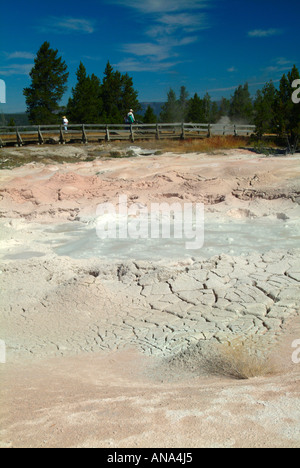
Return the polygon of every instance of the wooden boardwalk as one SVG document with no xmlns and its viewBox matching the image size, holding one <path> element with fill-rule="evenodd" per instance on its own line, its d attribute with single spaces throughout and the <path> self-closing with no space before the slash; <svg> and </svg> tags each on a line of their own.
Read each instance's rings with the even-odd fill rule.
<svg viewBox="0 0 300 468">
<path fill-rule="evenodd" d="M 118 140 L 127 140 L 133 142 L 139 140 L 183 139 L 202 138 L 207 138 L 217 135 L 249 136 L 255 133 L 255 126 L 251 125 L 232 125 L 210 124 L 174 123 L 170 124 L 135 124 L 131 125 L 125 124 L 80 124 L 68 125 L 67 132 L 62 125 L 42 125 L 10 127 L 0 127 L 0 148 L 7 145 L 22 146 L 26 144 L 51 144 L 81 143 L 86 144 L 90 142 L 98 142 Z"/>
</svg>

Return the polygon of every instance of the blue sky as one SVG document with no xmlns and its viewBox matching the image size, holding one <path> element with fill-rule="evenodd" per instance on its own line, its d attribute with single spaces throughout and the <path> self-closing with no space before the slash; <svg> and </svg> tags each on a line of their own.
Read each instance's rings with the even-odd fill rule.
<svg viewBox="0 0 300 468">
<path fill-rule="evenodd" d="M 49 41 L 52 48 L 57 49 L 67 64 L 69 73 L 68 90 L 61 103 L 65 104 L 76 81 L 76 71 L 81 60 L 86 67 L 88 74 L 95 73 L 101 80 L 108 59 L 114 68 L 131 76 L 140 101 L 164 101 L 171 86 L 178 95 L 180 87 L 184 85 L 192 97 L 196 91 L 201 97 L 207 92 L 216 100 L 231 96 L 238 85 L 248 81 L 252 95 L 272 78 L 276 85 L 282 75 L 290 70 L 295 63 L 300 69 L 300 30 L 299 26 L 300 12 L 300 0 L 84 0 L 53 0 L 49 2 L 16 0 L 12 2 L 3 2 L 1 8 L 0 54 L 0 79 L 5 80 L 7 91 L 7 103 L 0 106 L 3 112 L 25 111 L 26 107 L 22 89 L 30 84 L 29 73 L 33 65 L 35 55 L 44 41 Z"/>
</svg>

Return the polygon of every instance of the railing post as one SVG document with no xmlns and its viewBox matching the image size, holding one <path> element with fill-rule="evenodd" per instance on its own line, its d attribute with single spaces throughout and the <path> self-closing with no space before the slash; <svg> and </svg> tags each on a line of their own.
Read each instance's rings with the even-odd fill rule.
<svg viewBox="0 0 300 468">
<path fill-rule="evenodd" d="M 82 143 L 85 144 L 88 142 L 87 137 L 85 130 L 85 126 L 86 125 L 82 124 Z"/>
<path fill-rule="evenodd" d="M 182 132 L 181 130 L 181 139 L 184 140 L 185 138 L 185 132 L 184 123 L 182 123 L 181 128 Z"/>
<path fill-rule="evenodd" d="M 208 129 L 207 138 L 210 138 L 211 136 L 211 124 L 208 124 Z"/>
<path fill-rule="evenodd" d="M 110 140 L 110 136 L 109 132 L 108 125 L 106 125 L 106 132 L 105 139 L 108 143 Z"/>
<path fill-rule="evenodd" d="M 42 145 L 44 144 L 44 141 L 41 130 L 40 131 L 40 126 L 38 126 L 38 134 L 39 144 Z"/>
<path fill-rule="evenodd" d="M 19 132 L 18 127 L 16 127 L 16 131 L 17 141 L 18 146 L 22 146 L 23 144 L 23 142 L 21 136 Z"/>
<path fill-rule="evenodd" d="M 156 139 L 159 140 L 160 138 L 159 129 L 158 122 L 156 125 Z"/>
<path fill-rule="evenodd" d="M 63 134 L 63 129 L 61 124 L 60 127 L 60 136 L 59 143 L 61 144 L 65 144 L 65 142 Z"/>
<path fill-rule="evenodd" d="M 131 142 L 134 142 L 134 134 L 132 124 L 130 126 L 130 136 Z"/>
</svg>

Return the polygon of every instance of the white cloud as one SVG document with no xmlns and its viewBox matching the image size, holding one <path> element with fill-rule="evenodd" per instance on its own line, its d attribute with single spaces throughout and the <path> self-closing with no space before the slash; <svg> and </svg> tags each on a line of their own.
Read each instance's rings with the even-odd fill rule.
<svg viewBox="0 0 300 468">
<path fill-rule="evenodd" d="M 172 37 L 167 38 L 156 43 L 146 42 L 148 43 L 132 43 L 123 45 L 121 50 L 127 54 L 132 55 L 136 57 L 128 57 L 119 62 L 117 66 L 121 71 L 148 71 L 157 72 L 155 71 L 165 72 L 179 64 L 186 62 L 186 59 L 182 60 L 179 58 L 180 54 L 177 48 L 193 43 L 199 39 L 195 36 L 189 36 L 181 39 L 175 39 Z"/>
<path fill-rule="evenodd" d="M 285 72 L 290 71 L 292 67 L 290 66 L 271 66 L 264 68 L 261 70 L 267 73 L 281 73 Z"/>
<path fill-rule="evenodd" d="M 291 70 L 293 65 L 296 61 L 289 60 L 283 57 L 280 57 L 276 58 L 271 61 L 271 65 L 264 68 L 261 70 L 267 73 L 282 73 Z"/>
<path fill-rule="evenodd" d="M 240 84 L 234 86 L 222 88 L 209 89 L 208 92 L 223 92 L 235 90 L 240 86 Z M 267 83 L 264 81 L 260 82 L 258 82 L 248 83 L 249 88 L 259 86 L 265 85 Z M 279 80 L 273 80 L 274 83 L 281 81 Z"/>
<path fill-rule="evenodd" d="M 273 36 L 280 35 L 284 32 L 280 29 L 270 28 L 272 29 L 267 29 L 265 30 L 259 29 L 251 31 L 248 32 L 248 36 L 251 37 L 262 38 L 269 37 Z"/>
<path fill-rule="evenodd" d="M 222 92 L 234 90 L 239 86 L 237 85 L 234 86 L 222 88 L 218 88 L 212 89 L 207 90 L 207 92 Z"/>
<path fill-rule="evenodd" d="M 200 14 L 193 15 L 189 13 L 183 13 L 177 14 L 167 14 L 160 16 L 157 20 L 158 22 L 177 28 L 181 28 L 189 30 L 196 30 L 208 27 L 207 26 L 206 21 L 206 15 Z"/>
<path fill-rule="evenodd" d="M 166 38 L 155 43 L 148 42 L 142 43 L 134 43 L 124 44 L 121 49 L 123 51 L 126 53 L 137 56 L 146 58 L 149 60 L 163 61 L 164 60 L 173 57 L 177 57 L 179 54 L 174 49 L 183 46 L 188 45 L 197 41 L 199 37 L 195 36 L 189 36 L 181 39 Z"/>
<path fill-rule="evenodd" d="M 233 66 L 229 68 L 226 70 L 230 73 L 236 72 L 238 70 Z"/>
<path fill-rule="evenodd" d="M 162 72 L 166 72 L 179 64 L 184 62 L 178 58 L 179 54 L 175 48 L 175 46 L 185 45 L 187 42 L 187 38 L 180 41 L 170 39 L 163 41 L 163 44 L 147 42 L 143 43 L 132 43 L 123 45 L 122 49 L 125 53 L 134 56 L 132 57 L 126 57 L 117 64 L 117 68 L 121 71 L 131 72 L 136 71 L 145 71 L 154 72 L 158 71 Z"/>
<path fill-rule="evenodd" d="M 149 40 L 124 44 L 120 46 L 120 50 L 128 55 L 118 64 L 118 68 L 127 71 L 160 71 L 169 70 L 176 65 L 182 63 L 186 62 L 186 58 L 180 61 L 181 48 L 196 42 L 199 40 L 198 31 L 209 28 L 209 23 L 206 14 L 203 9 L 208 7 L 214 0 L 170 0 L 147 0 L 143 2 L 135 0 L 112 0 L 111 3 L 117 4 L 128 8 L 135 9 L 139 14 L 137 15 L 138 21 L 147 24 L 142 32 Z"/>
<path fill-rule="evenodd" d="M 268 66 L 270 67 L 266 67 L 262 69 L 263 71 L 268 72 L 274 72 L 278 71 L 278 67 L 276 66 Z"/>
<path fill-rule="evenodd" d="M 294 62 L 291 60 L 289 60 L 283 57 L 279 57 L 275 59 L 274 62 L 275 63 L 279 66 L 283 66 L 288 65 L 292 66 Z"/>
<path fill-rule="evenodd" d="M 129 44 L 125 44 L 122 48 L 124 52 L 134 55 L 144 57 L 154 58 L 160 61 L 165 59 L 170 56 L 170 49 L 171 47 L 167 45 L 163 46 L 159 44 L 151 43 L 133 43 Z"/>
<path fill-rule="evenodd" d="M 15 51 L 17 52 L 9 53 L 11 54 L 6 54 L 6 57 L 8 60 L 13 59 L 27 59 L 31 60 L 34 59 L 35 55 L 29 52 Z"/>
<path fill-rule="evenodd" d="M 209 0 L 185 0 L 184 2 L 181 0 L 148 0 L 144 1 L 136 0 L 110 0 L 110 3 L 112 3 L 120 5 L 134 9 L 143 13 L 162 13 L 173 12 L 185 10 L 195 10 L 204 8 L 208 6 L 210 2 Z"/>
<path fill-rule="evenodd" d="M 154 23 L 150 28 L 146 29 L 146 34 L 154 38 L 161 37 L 174 34 L 182 36 L 183 35 L 192 33 L 209 28 L 208 20 L 206 15 L 202 13 L 193 15 L 185 13 L 178 14 L 170 14 L 164 15 L 157 17 Z"/>
<path fill-rule="evenodd" d="M 142 59 L 140 60 L 133 58 L 125 58 L 125 59 L 116 64 L 113 64 L 116 68 L 122 72 L 146 72 L 144 71 L 151 72 L 170 72 L 172 68 L 183 62 L 180 61 L 167 61 L 163 62 L 159 61 L 147 61 Z"/>
<path fill-rule="evenodd" d="M 7 66 L 2 66 L 0 69 L 0 75 L 6 76 L 19 75 L 29 75 L 30 72 L 34 65 L 35 64 L 11 64 Z"/>
<path fill-rule="evenodd" d="M 83 59 L 94 61 L 98 61 L 102 60 L 102 57 L 100 56 L 95 56 L 85 55 L 84 54 Z M 76 63 L 77 63 L 77 61 L 73 62 Z"/>
<path fill-rule="evenodd" d="M 94 21 L 86 19 L 79 18 L 63 17 L 57 17 L 53 16 L 46 19 L 37 29 L 41 32 L 50 32 L 58 34 L 64 34 L 79 33 L 92 34 L 95 30 Z"/>
<path fill-rule="evenodd" d="M 188 36 L 174 42 L 174 46 L 183 46 L 191 44 L 197 42 L 199 38 L 197 37 L 199 36 Z"/>
</svg>

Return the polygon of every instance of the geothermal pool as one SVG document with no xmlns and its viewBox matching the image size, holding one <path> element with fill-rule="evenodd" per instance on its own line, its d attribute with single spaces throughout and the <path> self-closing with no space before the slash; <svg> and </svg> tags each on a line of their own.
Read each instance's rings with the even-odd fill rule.
<svg viewBox="0 0 300 468">
<path fill-rule="evenodd" d="M 300 223 L 293 221 L 289 222 L 282 220 L 269 220 L 260 219 L 256 220 L 228 220 L 220 222 L 207 221 L 204 225 L 203 246 L 195 249 L 187 248 L 187 243 L 194 240 L 185 238 L 180 239 L 172 237 L 172 229 L 170 239 L 159 238 L 155 239 L 150 238 L 140 239 L 99 239 L 95 228 L 87 229 L 81 227 L 65 233 L 66 237 L 62 244 L 54 249 L 55 254 L 62 256 L 69 256 L 75 259 L 97 257 L 119 259 L 132 259 L 157 260 L 164 258 L 176 258 L 198 256 L 207 258 L 223 253 L 234 255 L 241 255 L 256 251 L 261 253 L 273 249 L 287 249 L 299 247 L 300 243 Z M 199 246 L 201 239 L 199 237 Z"/>
<path fill-rule="evenodd" d="M 162 238 L 163 225 L 160 225 L 160 238 L 150 238 L 150 219 L 147 238 L 118 238 L 121 227 L 121 222 L 117 221 L 116 238 L 99 238 L 97 231 L 97 220 L 92 218 L 83 222 L 74 222 L 52 225 L 46 225 L 36 224 L 22 229 L 23 241 L 15 243 L 10 247 L 3 248 L 0 253 L 3 259 L 23 259 L 39 257 L 49 254 L 77 259 L 101 258 L 108 260 L 128 259 L 158 261 L 164 259 L 181 259 L 195 257 L 207 258 L 223 253 L 236 256 L 243 255 L 253 252 L 261 253 L 274 249 L 282 249 L 287 250 L 300 247 L 300 221 L 296 219 L 284 219 L 273 216 L 250 219 L 231 219 L 227 217 L 218 218 L 212 215 L 205 217 L 203 228 L 203 238 L 199 235 L 197 248 L 187 248 L 187 242 L 196 241 L 196 230 L 193 238 L 175 238 L 175 225 L 170 226 L 170 238 Z"/>
</svg>

